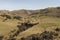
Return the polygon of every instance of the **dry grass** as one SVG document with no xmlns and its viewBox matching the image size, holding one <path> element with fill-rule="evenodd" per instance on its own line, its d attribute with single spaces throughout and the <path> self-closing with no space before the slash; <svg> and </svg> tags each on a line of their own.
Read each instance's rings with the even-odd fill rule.
<svg viewBox="0 0 60 40">
<path fill-rule="evenodd" d="M 60 29 L 60 18 L 47 17 L 41 17 L 38 19 L 39 23 L 39 24 L 34 26 L 34 27 L 31 28 L 19 34 L 21 35 L 17 36 L 18 39 L 22 37 L 24 37 L 28 36 L 32 34 L 40 33 L 46 30 L 49 31 L 54 31 L 55 28 L 59 27 Z M 35 22 L 36 22 L 36 21 L 35 20 Z"/>
</svg>

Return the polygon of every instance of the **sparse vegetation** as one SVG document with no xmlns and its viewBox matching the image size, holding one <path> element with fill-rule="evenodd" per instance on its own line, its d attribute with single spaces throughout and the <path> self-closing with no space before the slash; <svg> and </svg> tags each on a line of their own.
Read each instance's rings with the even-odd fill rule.
<svg viewBox="0 0 60 40">
<path fill-rule="evenodd" d="M 0 11 L 0 33 L 4 36 L 0 36 L 0 40 L 4 39 L 5 40 L 60 40 L 60 7 L 55 7 L 57 8 L 49 8 L 37 10 L 24 10 L 26 9 L 21 10 L 9 11 L 5 11 L 7 10 Z M 19 23 L 18 24 L 18 22 L 19 22 Z M 12 29 L 13 29 L 13 30 L 12 31 Z"/>
<path fill-rule="evenodd" d="M 0 35 L 0 40 L 2 40 L 4 36 L 2 35 Z"/>
<path fill-rule="evenodd" d="M 56 29 L 54 32 L 50 31 L 45 31 L 40 34 L 39 33 L 37 34 L 33 34 L 29 36 L 24 38 L 24 37 L 19 40 L 53 40 L 57 39 L 57 36 L 58 38 L 60 34 L 56 32 L 55 33 Z M 59 39 L 60 39 L 60 38 L 59 37 Z"/>
<path fill-rule="evenodd" d="M 19 16 L 13 16 L 13 19 L 21 20 L 21 17 Z"/>
</svg>

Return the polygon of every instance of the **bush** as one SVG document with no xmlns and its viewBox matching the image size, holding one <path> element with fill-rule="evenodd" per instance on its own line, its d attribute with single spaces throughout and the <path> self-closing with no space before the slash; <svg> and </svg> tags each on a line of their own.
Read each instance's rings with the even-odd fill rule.
<svg viewBox="0 0 60 40">
<path fill-rule="evenodd" d="M 3 38 L 3 36 L 0 36 L 0 40 L 4 39 Z"/>
<path fill-rule="evenodd" d="M 19 19 L 22 17 L 18 16 L 14 16 L 13 19 L 21 20 Z"/>
<path fill-rule="evenodd" d="M 18 29 L 22 31 L 23 30 L 25 30 L 33 26 L 39 24 L 37 23 L 33 24 L 31 23 L 30 23 L 26 22 L 28 23 L 24 22 L 26 23 L 21 23 L 21 25 L 19 24 L 17 25 Z"/>
<path fill-rule="evenodd" d="M 58 37 L 58 33 L 50 31 L 45 31 L 40 34 L 33 34 L 24 38 L 23 36 L 21 39 L 23 38 L 23 40 L 53 40 L 57 38 Z"/>
<path fill-rule="evenodd" d="M 0 15 L 0 16 L 5 17 L 8 19 L 11 19 L 11 16 L 9 15 L 3 14 L 5 15 Z"/>
</svg>

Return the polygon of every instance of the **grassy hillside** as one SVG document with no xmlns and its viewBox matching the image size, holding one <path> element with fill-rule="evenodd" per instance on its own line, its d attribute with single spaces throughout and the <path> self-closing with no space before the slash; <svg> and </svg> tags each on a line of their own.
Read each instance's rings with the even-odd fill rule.
<svg viewBox="0 0 60 40">
<path fill-rule="evenodd" d="M 8 38 L 10 37 L 10 35 L 12 35 L 15 34 L 18 31 L 20 30 L 20 33 L 17 36 L 14 36 L 13 38 L 16 38 L 17 40 L 23 37 L 27 37 L 33 34 L 36 34 L 38 33 L 41 34 L 42 32 L 44 32 L 44 31 L 54 31 L 55 28 L 60 28 L 60 11 L 59 10 L 60 10 L 60 7 L 56 7 L 56 8 L 46 8 L 46 9 L 41 9 L 41 10 L 25 10 L 25 9 L 22 9 L 22 10 L 7 11 L 7 10 L 2 10 L 0 11 L 0 35 L 3 35 L 4 36 L 3 38 L 5 40 L 4 37 L 6 36 Z M 38 24 L 31 27 L 29 25 L 31 24 L 39 23 Z M 24 23 L 29 23 L 27 24 L 28 26 L 25 28 L 26 25 Z M 23 25 L 22 26 L 20 26 L 23 23 Z M 19 24 L 19 28 L 17 26 Z M 11 31 L 13 31 L 12 33 Z M 10 40 L 12 40 L 11 38 Z M 5 39 L 8 40 L 8 39 Z M 19 28 L 21 28 L 19 29 Z M 30 24 L 29 24 L 30 23 Z M 28 25 L 29 24 L 29 25 Z"/>
<path fill-rule="evenodd" d="M 59 29 L 60 27 L 60 18 L 47 17 L 45 15 L 44 17 L 40 17 L 40 19 L 38 20 L 40 20 L 38 25 L 36 25 L 33 27 L 19 34 L 21 35 L 17 36 L 18 39 L 22 37 L 26 37 L 33 34 L 41 33 L 46 30 L 49 31 L 54 31 L 54 29 L 58 27 Z"/>
</svg>

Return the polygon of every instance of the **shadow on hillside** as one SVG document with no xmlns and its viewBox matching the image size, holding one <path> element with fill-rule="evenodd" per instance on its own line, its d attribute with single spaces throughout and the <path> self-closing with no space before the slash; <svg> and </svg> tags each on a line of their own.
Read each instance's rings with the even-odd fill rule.
<svg viewBox="0 0 60 40">
<path fill-rule="evenodd" d="M 6 40 L 16 40 L 16 37 L 22 32 L 34 26 L 35 25 L 39 24 L 37 23 L 33 23 L 35 24 L 30 23 L 26 22 L 28 23 L 24 22 L 26 23 L 21 23 L 21 26 L 19 23 L 17 26 L 18 30 L 16 29 L 12 30 L 6 37 L 5 35 L 3 39 Z"/>
</svg>

